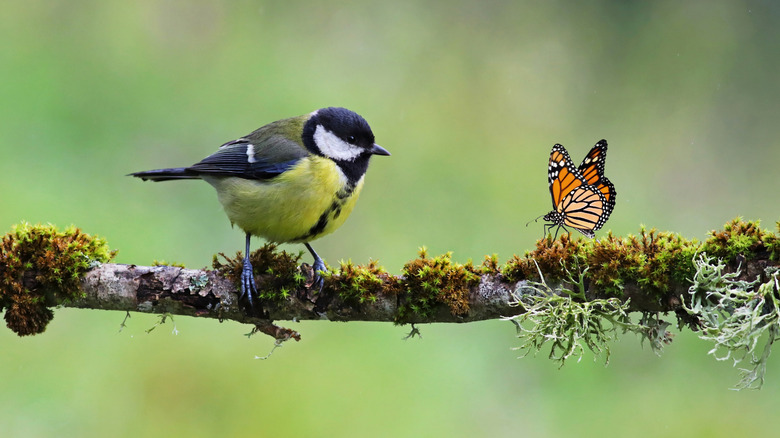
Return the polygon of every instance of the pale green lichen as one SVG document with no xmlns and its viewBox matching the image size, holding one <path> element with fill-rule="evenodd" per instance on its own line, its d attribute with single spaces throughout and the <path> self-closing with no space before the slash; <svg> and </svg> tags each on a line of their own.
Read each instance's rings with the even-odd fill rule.
<svg viewBox="0 0 780 438">
<path fill-rule="evenodd" d="M 713 342 L 716 346 L 708 352 L 718 360 L 732 359 L 734 367 L 746 360 L 751 368 L 741 369 L 742 377 L 735 389 L 760 388 L 763 383 L 768 358 L 771 351 L 771 346 L 780 334 L 780 311 L 778 307 L 778 294 L 780 287 L 778 268 L 767 268 L 766 273 L 768 280 L 759 285 L 760 279 L 749 281 L 739 279 L 740 272 L 726 272 L 726 264 L 720 259 L 702 254 L 694 261 L 696 268 L 693 283 L 689 289 L 689 303 L 684 302 L 683 307 L 688 313 L 697 317 L 702 327 L 700 338 Z M 761 342 L 766 334 L 766 339 Z"/>
<path fill-rule="evenodd" d="M 532 352 L 536 355 L 546 344 L 550 343 L 550 352 L 548 357 L 563 366 L 567 358 L 576 357 L 580 361 L 586 347 L 598 356 L 604 351 L 606 364 L 610 354 L 609 343 L 615 340 L 617 336 L 618 321 L 627 321 L 628 304 L 617 298 L 598 299 L 590 301 L 582 301 L 584 287 L 583 280 L 584 272 L 578 272 L 577 278 L 564 266 L 568 282 L 575 285 L 579 292 L 563 289 L 557 293 L 547 285 L 539 269 L 541 282 L 529 282 L 531 291 L 524 290 L 522 294 L 517 294 L 515 305 L 521 306 L 525 312 L 507 319 L 516 325 L 518 337 L 523 343 L 514 349 L 525 351 L 524 356 Z"/>
<path fill-rule="evenodd" d="M 197 277 L 190 277 L 190 284 L 188 287 L 191 292 L 201 291 L 208 283 L 208 277 L 206 274 L 202 274 Z"/>
<path fill-rule="evenodd" d="M 561 268 L 565 275 L 564 282 L 573 285 L 573 290 L 562 288 L 556 291 L 547 285 L 538 266 L 537 270 L 542 282 L 529 282 L 530 287 L 515 295 L 516 299 L 514 304 L 523 308 L 524 312 L 515 316 L 506 318 L 516 325 L 518 337 L 523 342 L 514 350 L 525 350 L 524 356 L 532 352 L 536 355 L 548 342 L 550 346 L 549 358 L 563 366 L 567 359 L 575 357 L 580 361 L 586 348 L 595 354 L 595 358 L 605 353 L 605 365 L 609 362 L 610 352 L 609 343 L 617 339 L 619 329 L 623 332 L 632 332 L 640 336 L 643 343 L 646 339 L 655 353 L 659 354 L 663 347 L 671 342 L 672 334 L 666 330 L 672 324 L 660 318 L 657 313 L 643 313 L 639 323 L 632 323 L 628 314 L 630 303 L 615 297 L 596 299 L 587 301 L 585 297 L 587 267 L 581 270 L 577 262 L 572 270 L 561 261 Z"/>
<path fill-rule="evenodd" d="M 672 342 L 674 334 L 666 329 L 673 324 L 661 318 L 657 312 L 643 312 L 639 322 L 636 324 L 627 323 L 623 324 L 624 330 L 633 332 L 640 336 L 640 341 L 643 346 L 646 340 L 655 354 L 659 356 L 665 346 Z"/>
<path fill-rule="evenodd" d="M 567 359 L 574 356 L 581 360 L 585 346 L 597 355 L 605 351 L 607 363 L 610 355 L 609 343 L 617 338 L 616 327 L 605 322 L 605 318 L 625 318 L 627 308 L 618 298 L 601 299 L 585 302 L 574 301 L 569 295 L 525 295 L 518 304 L 523 306 L 526 312 L 509 319 L 516 325 L 522 344 L 514 349 L 526 351 L 524 356 L 531 352 L 538 353 L 548 342 L 551 344 L 549 358 L 563 365 Z"/>
</svg>

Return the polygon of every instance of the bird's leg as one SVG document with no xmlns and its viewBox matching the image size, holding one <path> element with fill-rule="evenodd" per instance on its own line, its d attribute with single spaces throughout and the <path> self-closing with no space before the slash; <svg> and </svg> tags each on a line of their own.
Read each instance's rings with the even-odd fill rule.
<svg viewBox="0 0 780 438">
<path fill-rule="evenodd" d="M 324 272 L 328 272 L 323 260 L 320 257 L 308 243 L 304 243 L 304 244 L 314 258 L 313 268 L 314 274 L 314 280 L 312 286 L 318 290 L 318 291 L 322 291 L 324 284 L 324 280 L 319 274 L 320 271 Z"/>
<path fill-rule="evenodd" d="M 250 254 L 250 242 L 251 236 L 248 232 L 246 235 L 246 247 L 241 278 L 241 294 L 239 298 L 240 299 L 246 296 L 248 300 L 250 308 L 253 308 L 253 295 L 257 294 L 257 290 L 252 267 L 249 256 Z"/>
</svg>

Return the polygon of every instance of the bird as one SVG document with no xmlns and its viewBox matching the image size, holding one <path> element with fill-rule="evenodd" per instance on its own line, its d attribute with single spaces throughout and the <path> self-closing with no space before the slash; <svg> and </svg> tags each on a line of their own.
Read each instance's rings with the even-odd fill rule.
<svg viewBox="0 0 780 438">
<path fill-rule="evenodd" d="M 548 183 L 554 209 L 542 218 L 549 223 L 545 225 L 545 235 L 552 227 L 557 227 L 555 236 L 560 228 L 571 227 L 579 231 L 587 237 L 594 238 L 595 232 L 604 225 L 614 208 L 617 191 L 611 181 L 604 176 L 604 170 L 608 143 L 602 139 L 590 150 L 579 167 L 575 167 L 566 149 L 560 144 L 554 144 L 548 164 Z"/>
<path fill-rule="evenodd" d="M 373 155 L 390 156 L 389 151 L 375 143 L 375 137 L 367 121 L 355 112 L 339 107 L 320 108 L 306 115 L 283 119 L 265 125 L 247 135 L 224 144 L 214 153 L 191 166 L 134 172 L 128 175 L 147 181 L 162 181 L 196 179 L 204 180 L 216 189 L 217 197 L 232 224 L 245 232 L 245 250 L 241 278 L 241 298 L 246 297 L 251 308 L 257 289 L 249 256 L 251 236 L 258 236 L 275 243 L 303 243 L 313 257 L 314 287 L 322 289 L 324 281 L 319 272 L 327 272 L 326 266 L 309 242 L 333 232 L 343 224 L 353 209 L 363 186 L 370 159 Z"/>
</svg>

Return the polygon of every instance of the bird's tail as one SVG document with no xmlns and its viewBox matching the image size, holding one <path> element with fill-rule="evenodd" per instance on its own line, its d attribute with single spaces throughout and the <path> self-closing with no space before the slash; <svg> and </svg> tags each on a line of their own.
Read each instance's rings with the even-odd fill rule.
<svg viewBox="0 0 780 438">
<path fill-rule="evenodd" d="M 169 168 L 165 169 L 161 169 L 137 172 L 129 174 L 128 176 L 132 176 L 140 178 L 145 181 L 149 180 L 157 182 L 161 181 L 189 179 L 198 179 L 200 178 L 199 174 L 187 168 Z"/>
</svg>

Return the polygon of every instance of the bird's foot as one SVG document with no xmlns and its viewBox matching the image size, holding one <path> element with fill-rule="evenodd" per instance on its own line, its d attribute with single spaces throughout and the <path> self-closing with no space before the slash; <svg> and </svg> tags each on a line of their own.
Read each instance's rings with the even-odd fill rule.
<svg viewBox="0 0 780 438">
<path fill-rule="evenodd" d="M 321 258 L 314 259 L 313 269 L 314 275 L 313 279 L 312 288 L 318 290 L 316 291 L 321 292 L 324 286 L 324 278 L 318 272 L 328 272 L 324 262 Z"/>
<path fill-rule="evenodd" d="M 251 263 L 248 258 L 244 260 L 241 278 L 241 293 L 239 299 L 241 299 L 246 296 L 249 303 L 249 307 L 253 309 L 253 296 L 257 296 L 257 291 L 256 284 Z"/>
<path fill-rule="evenodd" d="M 323 288 L 324 284 L 324 279 L 319 273 L 320 271 L 327 273 L 328 271 L 323 260 L 313 249 L 308 242 L 303 244 L 309 251 L 314 259 L 313 270 L 313 277 L 311 285 L 311 288 L 316 290 L 317 292 L 321 292 Z"/>
</svg>

